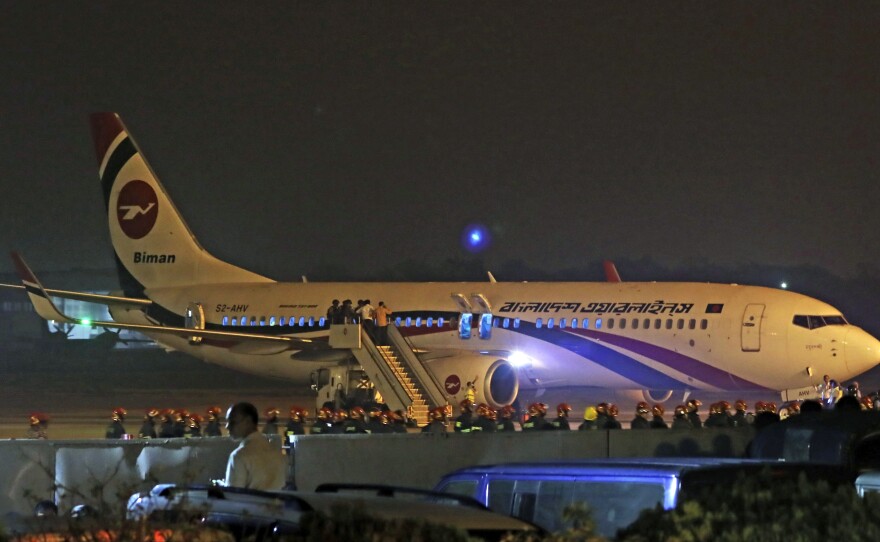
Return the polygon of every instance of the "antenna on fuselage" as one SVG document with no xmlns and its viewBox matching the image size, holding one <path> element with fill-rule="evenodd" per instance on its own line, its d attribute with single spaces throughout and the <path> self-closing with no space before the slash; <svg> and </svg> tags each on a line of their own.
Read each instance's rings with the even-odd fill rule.
<svg viewBox="0 0 880 542">
<path fill-rule="evenodd" d="M 487 273 L 490 283 L 495 283 L 497 282 L 495 278 L 491 272 L 489 271 L 487 271 Z"/>
</svg>

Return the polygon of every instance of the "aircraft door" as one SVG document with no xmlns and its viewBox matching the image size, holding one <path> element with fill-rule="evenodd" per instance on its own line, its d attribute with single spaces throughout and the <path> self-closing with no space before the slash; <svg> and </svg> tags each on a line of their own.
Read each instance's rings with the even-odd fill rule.
<svg viewBox="0 0 880 542">
<path fill-rule="evenodd" d="M 472 302 L 479 307 L 481 312 L 479 319 L 479 323 L 478 330 L 479 338 L 484 340 L 491 339 L 493 315 L 492 312 L 491 305 L 484 295 L 480 294 L 472 293 L 471 298 Z"/>
<path fill-rule="evenodd" d="M 185 327 L 189 329 L 201 330 L 205 329 L 205 319 L 204 310 L 202 304 L 197 302 L 192 302 L 188 304 L 185 315 Z M 204 337 L 195 335 L 189 337 L 189 344 L 196 345 L 201 343 Z"/>
<path fill-rule="evenodd" d="M 473 320 L 473 309 L 470 303 L 466 297 L 459 293 L 454 293 L 450 295 L 456 304 L 460 313 L 458 328 L 459 335 L 461 339 L 470 339 Z"/>
<path fill-rule="evenodd" d="M 762 317 L 765 309 L 765 304 L 748 304 L 745 309 L 743 316 L 741 331 L 741 343 L 742 351 L 749 352 L 755 352 L 760 351 L 761 345 L 760 338 Z"/>
</svg>

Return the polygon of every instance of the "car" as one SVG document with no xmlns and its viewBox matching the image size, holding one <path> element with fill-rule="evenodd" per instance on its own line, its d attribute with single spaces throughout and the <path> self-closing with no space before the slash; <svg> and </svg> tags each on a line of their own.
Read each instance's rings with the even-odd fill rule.
<svg viewBox="0 0 880 542">
<path fill-rule="evenodd" d="M 559 531 L 568 527 L 561 514 L 565 508 L 576 503 L 587 503 L 599 534 L 609 538 L 636 520 L 642 511 L 660 506 L 666 509 L 674 508 L 681 499 L 698 496 L 701 489 L 734 482 L 743 472 L 756 473 L 768 468 L 773 476 L 794 476 L 803 471 L 810 476 L 852 484 L 852 478 L 847 471 L 834 466 L 810 465 L 725 458 L 629 458 L 515 463 L 468 467 L 446 474 L 435 487 L 435 491 L 473 497 L 494 511 L 535 523 L 548 531 Z"/>
<path fill-rule="evenodd" d="M 281 535 L 303 533 L 303 519 L 311 512 L 322 512 L 328 515 L 340 506 L 349 506 L 355 513 L 382 520 L 423 519 L 428 522 L 464 530 L 473 538 L 491 541 L 502 539 L 508 532 L 531 532 L 542 534 L 543 530 L 531 523 L 492 512 L 474 500 L 424 491 L 386 486 L 325 486 L 314 492 L 286 491 L 271 492 L 220 486 L 179 486 L 166 484 L 155 486 L 152 490 L 135 494 L 128 500 L 129 519 L 148 519 L 165 522 L 196 520 L 209 526 L 221 526 L 230 530 L 237 540 L 253 537 L 259 541 Z"/>
</svg>

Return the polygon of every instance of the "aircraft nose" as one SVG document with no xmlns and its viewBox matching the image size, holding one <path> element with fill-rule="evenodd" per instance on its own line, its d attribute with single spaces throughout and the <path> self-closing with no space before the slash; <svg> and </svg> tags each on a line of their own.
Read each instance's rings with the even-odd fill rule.
<svg viewBox="0 0 880 542">
<path fill-rule="evenodd" d="M 880 363 L 880 341 L 860 328 L 852 328 L 847 335 L 845 350 L 846 360 L 846 364 L 849 370 L 858 373 L 871 369 Z"/>
</svg>

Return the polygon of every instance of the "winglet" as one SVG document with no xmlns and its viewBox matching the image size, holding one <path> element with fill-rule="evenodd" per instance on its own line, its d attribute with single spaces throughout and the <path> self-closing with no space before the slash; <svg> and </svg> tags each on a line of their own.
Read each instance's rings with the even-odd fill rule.
<svg viewBox="0 0 880 542">
<path fill-rule="evenodd" d="M 617 283 L 622 282 L 621 278 L 618 272 L 614 263 L 609 260 L 603 261 L 603 266 L 607 282 Z"/>
<path fill-rule="evenodd" d="M 488 276 L 490 284 L 491 283 L 495 283 L 497 282 L 495 278 L 491 272 L 489 271 L 487 271 Z"/>
<path fill-rule="evenodd" d="M 29 297 L 37 313 L 44 319 L 64 323 L 68 323 L 81 324 L 80 320 L 71 318 L 63 314 L 55 305 L 35 275 L 18 252 L 13 251 L 11 254 L 16 270 Z"/>
</svg>

